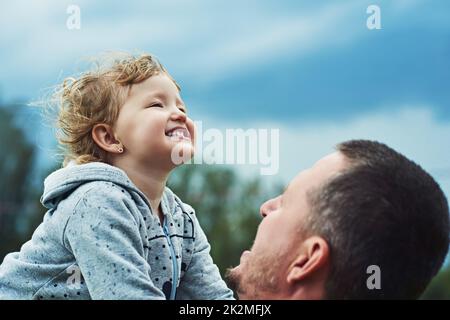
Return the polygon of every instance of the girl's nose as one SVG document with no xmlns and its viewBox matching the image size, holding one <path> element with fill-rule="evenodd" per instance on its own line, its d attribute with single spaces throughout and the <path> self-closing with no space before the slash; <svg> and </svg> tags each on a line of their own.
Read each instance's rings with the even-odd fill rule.
<svg viewBox="0 0 450 320">
<path fill-rule="evenodd" d="M 272 212 L 278 209 L 279 205 L 280 205 L 281 195 L 279 196 L 271 199 L 263 203 L 260 208 L 260 213 L 263 218 L 270 214 Z"/>
<path fill-rule="evenodd" d="M 172 111 L 171 116 L 171 120 L 175 121 L 186 122 L 187 117 L 186 114 L 177 107 L 176 107 L 174 111 Z"/>
</svg>

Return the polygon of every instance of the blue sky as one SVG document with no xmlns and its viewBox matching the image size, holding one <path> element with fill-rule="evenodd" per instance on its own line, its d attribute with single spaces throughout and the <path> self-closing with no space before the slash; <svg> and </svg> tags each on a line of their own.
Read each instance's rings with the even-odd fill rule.
<svg viewBox="0 0 450 320">
<path fill-rule="evenodd" d="M 84 70 L 84 59 L 109 50 L 143 51 L 155 54 L 182 86 L 182 95 L 194 119 L 204 121 L 208 127 L 227 128 L 280 128 L 280 172 L 273 179 L 287 182 L 298 172 L 332 150 L 334 144 L 346 139 L 359 138 L 377 139 L 390 145 L 418 162 L 435 176 L 447 194 L 450 195 L 450 105 L 450 35 L 449 2 L 436 0 L 346 1 L 129 1 L 18 1 L 2 4 L 0 15 L 0 98 L 5 102 L 20 100 L 27 101 L 39 99 L 49 87 L 56 84 L 66 76 Z M 52 132 L 38 123 L 39 132 L 33 136 L 41 154 L 41 162 L 51 161 Z M 366 9 L 372 3 L 381 7 L 382 30 L 368 30 L 366 26 Z M 81 30 L 66 29 L 67 7 L 71 4 L 79 5 L 81 12 Z"/>
</svg>

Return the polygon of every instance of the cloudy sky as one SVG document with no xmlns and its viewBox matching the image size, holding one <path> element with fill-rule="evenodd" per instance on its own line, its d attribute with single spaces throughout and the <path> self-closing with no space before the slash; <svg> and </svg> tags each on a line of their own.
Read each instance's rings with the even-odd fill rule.
<svg viewBox="0 0 450 320">
<path fill-rule="evenodd" d="M 2 4 L 0 14 L 0 98 L 3 102 L 36 100 L 66 76 L 84 70 L 85 59 L 106 51 L 121 50 L 136 52 L 151 52 L 157 56 L 182 87 L 182 95 L 195 121 L 202 121 L 207 128 L 275 128 L 280 130 L 280 169 L 278 174 L 266 180 L 288 182 L 298 171 L 311 165 L 322 156 L 330 152 L 335 144 L 346 139 L 364 138 L 382 141 L 415 160 L 432 173 L 449 197 L 450 193 L 450 35 L 449 2 L 433 0 L 349 1 L 103 1 L 29 1 L 18 0 Z M 39 132 L 31 136 L 39 147 L 42 162 L 50 162 L 53 139 L 50 130 L 38 124 Z M 367 7 L 376 3 L 381 9 L 381 30 L 369 30 L 366 25 Z M 69 15 L 66 11 L 70 4 L 79 6 L 81 21 L 80 30 L 70 30 L 65 26 Z"/>
</svg>

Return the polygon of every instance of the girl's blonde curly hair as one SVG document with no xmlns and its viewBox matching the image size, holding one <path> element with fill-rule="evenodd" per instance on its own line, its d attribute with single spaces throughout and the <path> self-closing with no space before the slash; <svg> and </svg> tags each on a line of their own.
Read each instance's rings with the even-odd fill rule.
<svg viewBox="0 0 450 320">
<path fill-rule="evenodd" d="M 52 100 L 56 102 L 58 114 L 56 121 L 58 143 L 63 150 L 64 161 L 63 166 L 72 160 L 79 164 L 99 161 L 108 163 L 108 153 L 99 147 L 94 141 L 91 133 L 93 128 L 96 124 L 103 123 L 113 126 L 118 116 L 120 108 L 124 103 L 130 89 L 133 84 L 139 83 L 156 74 L 164 73 L 171 78 L 179 89 L 178 85 L 170 76 L 156 58 L 148 54 L 136 56 L 128 54 L 121 54 L 120 58 L 104 59 L 102 63 L 97 62 L 94 69 L 83 73 L 76 78 L 70 77 L 65 79 L 57 88 Z M 110 54 L 109 58 L 114 57 Z"/>
</svg>

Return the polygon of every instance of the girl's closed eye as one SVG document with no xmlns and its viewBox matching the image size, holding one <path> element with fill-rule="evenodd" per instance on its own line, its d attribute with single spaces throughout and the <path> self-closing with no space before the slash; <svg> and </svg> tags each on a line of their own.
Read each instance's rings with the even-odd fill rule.
<svg viewBox="0 0 450 320">
<path fill-rule="evenodd" d="M 150 105 L 146 108 L 158 107 L 159 108 L 163 108 L 163 105 L 160 103 L 155 103 Z"/>
</svg>

